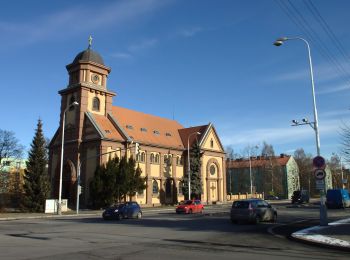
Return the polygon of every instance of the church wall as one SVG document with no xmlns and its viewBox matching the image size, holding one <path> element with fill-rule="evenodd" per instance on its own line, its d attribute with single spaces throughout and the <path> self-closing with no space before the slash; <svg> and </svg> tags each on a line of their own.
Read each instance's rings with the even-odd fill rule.
<svg viewBox="0 0 350 260">
<path fill-rule="evenodd" d="M 106 96 L 104 95 L 102 95 L 96 92 L 90 92 L 92 91 L 88 92 L 88 111 L 93 113 L 101 115 L 105 115 L 105 111 L 106 99 L 105 101 Z M 99 111 L 93 110 L 93 100 L 96 96 L 99 99 L 100 103 L 100 109 Z"/>
<path fill-rule="evenodd" d="M 213 130 L 211 129 L 209 133 L 202 146 L 203 149 L 214 150 L 212 151 L 217 151 L 221 152 L 222 150 L 219 141 L 216 136 Z"/>
<path fill-rule="evenodd" d="M 224 196 L 223 191 L 224 193 L 224 186 L 223 179 L 225 169 L 223 167 L 223 157 L 220 156 L 206 155 L 206 152 L 202 157 L 202 164 L 201 168 L 202 180 L 203 189 L 202 200 L 209 203 L 218 200 L 222 201 Z M 211 165 L 215 165 L 216 172 L 213 176 L 209 171 Z M 213 197 L 213 190 L 215 193 Z M 211 188 L 215 186 L 215 189 Z M 218 195 L 219 192 L 219 197 Z"/>
<path fill-rule="evenodd" d="M 98 157 L 95 158 L 97 159 L 93 159 L 94 157 L 95 156 L 99 154 L 99 150 L 97 146 L 87 146 L 85 152 L 86 150 L 86 157 L 84 158 L 92 158 L 85 161 L 85 176 L 82 176 L 82 181 L 84 189 L 84 194 L 83 194 L 86 204 L 88 201 L 90 192 L 89 187 L 89 185 L 94 175 L 96 168 L 99 164 L 98 163 Z"/>
</svg>

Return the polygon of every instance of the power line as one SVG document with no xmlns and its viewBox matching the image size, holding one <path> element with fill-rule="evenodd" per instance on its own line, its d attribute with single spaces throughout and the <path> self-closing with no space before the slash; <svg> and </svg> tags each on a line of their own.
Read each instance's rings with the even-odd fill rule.
<svg viewBox="0 0 350 260">
<path fill-rule="evenodd" d="M 350 82 L 348 78 L 343 75 L 349 76 L 347 72 L 344 68 L 338 61 L 337 59 L 333 57 L 333 56 L 329 50 L 326 45 L 318 35 L 312 28 L 304 17 L 296 7 L 292 4 L 290 0 L 285 1 L 281 0 L 274 0 L 279 5 L 282 10 L 297 27 L 312 41 L 315 46 L 317 51 L 327 60 L 333 63 L 334 67 L 331 69 L 337 69 L 338 75 L 343 78 L 350 87 Z"/>
<path fill-rule="evenodd" d="M 335 34 L 326 21 L 322 16 L 316 7 L 312 2 L 311 0 L 308 1 L 304 0 L 303 1 L 304 3 L 310 11 L 318 21 L 324 30 L 342 55 L 346 61 L 350 60 L 350 56 L 347 53 L 341 42 L 340 42 Z"/>
</svg>

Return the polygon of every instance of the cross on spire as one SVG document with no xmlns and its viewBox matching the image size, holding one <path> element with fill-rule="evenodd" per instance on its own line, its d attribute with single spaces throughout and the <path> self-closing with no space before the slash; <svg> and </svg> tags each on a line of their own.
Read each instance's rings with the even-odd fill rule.
<svg viewBox="0 0 350 260">
<path fill-rule="evenodd" d="M 92 36 L 90 34 L 88 41 L 89 42 L 88 49 L 90 49 L 92 44 L 92 40 L 93 40 Z"/>
</svg>

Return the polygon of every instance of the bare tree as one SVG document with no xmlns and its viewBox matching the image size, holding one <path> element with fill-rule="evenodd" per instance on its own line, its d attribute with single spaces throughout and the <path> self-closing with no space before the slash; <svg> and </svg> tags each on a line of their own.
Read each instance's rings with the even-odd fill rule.
<svg viewBox="0 0 350 260">
<path fill-rule="evenodd" d="M 343 156 L 345 162 L 350 163 L 350 126 L 344 123 L 341 128 L 341 150 L 342 158 Z"/>
<path fill-rule="evenodd" d="M 311 154 L 305 154 L 304 149 L 300 148 L 294 151 L 294 158 L 299 168 L 300 187 L 303 189 L 309 190 L 310 195 L 313 196 L 317 193 L 315 189 L 315 183 L 313 175 L 312 156 Z"/>
<path fill-rule="evenodd" d="M 330 159 L 327 163 L 327 166 L 328 164 L 332 177 L 333 188 L 342 188 L 342 170 L 341 159 L 338 155 L 333 153 Z"/>
<path fill-rule="evenodd" d="M 10 160 L 16 159 L 20 159 L 22 156 L 24 148 L 24 146 L 20 145 L 17 139 L 12 131 L 9 131 L 0 129 L 0 171 L 4 170 L 3 169 L 3 161 L 5 161 L 8 159 L 12 159 Z"/>
</svg>

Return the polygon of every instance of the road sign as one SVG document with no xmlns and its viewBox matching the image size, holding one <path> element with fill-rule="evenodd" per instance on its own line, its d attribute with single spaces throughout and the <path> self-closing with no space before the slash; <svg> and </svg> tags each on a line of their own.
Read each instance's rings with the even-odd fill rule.
<svg viewBox="0 0 350 260">
<path fill-rule="evenodd" d="M 315 178 L 318 180 L 323 180 L 325 178 L 326 174 L 325 170 L 321 169 L 316 169 L 314 172 Z"/>
<path fill-rule="evenodd" d="M 316 180 L 316 189 L 319 190 L 324 190 L 325 184 L 324 180 Z"/>
<path fill-rule="evenodd" d="M 318 169 L 325 169 L 326 165 L 325 160 L 322 156 L 317 156 L 313 158 L 313 166 Z"/>
</svg>

